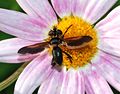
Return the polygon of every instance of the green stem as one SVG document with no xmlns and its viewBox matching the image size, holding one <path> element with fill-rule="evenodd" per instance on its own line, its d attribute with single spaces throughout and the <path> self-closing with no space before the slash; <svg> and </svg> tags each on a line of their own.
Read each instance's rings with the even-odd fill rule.
<svg viewBox="0 0 120 94">
<path fill-rule="evenodd" d="M 19 68 L 11 75 L 6 79 L 0 83 L 0 91 L 1 91 L 10 85 L 17 80 L 17 79 L 23 70 L 28 64 L 29 63 L 24 63 L 23 66 L 22 64 L 20 68 Z"/>
</svg>

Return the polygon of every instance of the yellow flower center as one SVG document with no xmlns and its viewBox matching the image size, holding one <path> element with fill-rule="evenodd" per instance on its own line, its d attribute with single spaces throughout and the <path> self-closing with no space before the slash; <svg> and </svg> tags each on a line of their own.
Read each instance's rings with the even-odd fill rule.
<svg viewBox="0 0 120 94">
<path fill-rule="evenodd" d="M 82 67 L 87 64 L 90 63 L 91 59 L 94 57 L 98 50 L 97 47 L 98 39 L 96 30 L 95 30 L 91 24 L 85 21 L 82 18 L 70 16 L 69 17 L 65 17 L 61 19 L 57 25 L 54 25 L 58 28 L 56 29 L 60 29 L 62 31 L 63 35 L 64 33 L 69 26 L 72 25 L 68 30 L 64 37 L 65 38 L 76 37 L 89 36 L 93 38 L 92 41 L 89 42 L 87 46 L 80 48 L 74 49 L 70 49 L 66 46 L 60 46 L 61 49 L 69 54 L 72 58 L 72 64 L 70 61 L 67 56 L 63 53 L 63 66 L 67 66 L 65 67 L 68 68 L 68 69 L 72 67 L 76 69 L 77 68 Z"/>
</svg>

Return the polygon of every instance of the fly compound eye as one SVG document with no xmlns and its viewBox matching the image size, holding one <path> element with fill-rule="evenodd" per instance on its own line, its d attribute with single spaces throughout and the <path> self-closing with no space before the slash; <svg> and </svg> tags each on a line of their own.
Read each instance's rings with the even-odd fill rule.
<svg viewBox="0 0 120 94">
<path fill-rule="evenodd" d="M 56 36 L 56 33 L 52 30 L 50 30 L 48 34 L 50 36 Z"/>
<path fill-rule="evenodd" d="M 58 36 L 62 35 L 62 31 L 58 29 L 57 31 L 56 29 L 56 33 Z"/>
</svg>

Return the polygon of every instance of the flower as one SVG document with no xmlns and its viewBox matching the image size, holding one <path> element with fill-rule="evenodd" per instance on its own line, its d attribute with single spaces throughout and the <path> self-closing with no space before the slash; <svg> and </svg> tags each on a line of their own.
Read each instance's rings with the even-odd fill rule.
<svg viewBox="0 0 120 94">
<path fill-rule="evenodd" d="M 117 0 L 83 0 L 51 0 L 51 4 L 46 0 L 17 0 L 17 1 L 27 14 L 24 14 L 19 12 L 2 9 L 0 9 L 0 29 L 6 33 L 16 36 L 16 38 L 9 39 L 0 41 L 0 61 L 10 63 L 19 63 L 23 62 L 30 61 L 29 65 L 26 67 L 19 77 L 16 83 L 15 87 L 14 94 L 31 94 L 39 86 L 38 94 L 84 94 L 85 92 L 88 94 L 113 94 L 113 93 L 109 86 L 107 82 L 108 82 L 120 92 L 120 75 L 119 77 L 120 69 L 120 55 L 119 51 L 120 41 L 119 37 L 120 35 L 119 28 L 120 24 L 120 6 L 117 7 L 107 15 L 104 19 L 99 22 L 94 26 L 92 25 L 95 23 L 113 6 Z M 33 54 L 26 54 L 22 55 L 17 52 L 23 47 L 46 41 L 45 39 L 49 39 L 48 32 L 55 27 L 61 30 L 64 34 L 65 30 L 71 25 L 73 25 L 69 29 L 67 33 L 65 34 L 65 38 L 80 36 L 91 36 L 93 39 L 88 45 L 78 49 L 69 49 L 61 45 L 61 49 L 65 51 L 71 55 L 73 59 L 72 64 L 64 54 L 63 56 L 63 62 L 62 70 L 59 72 L 52 68 L 51 67 L 52 58 L 51 49 L 47 48 L 43 51 L 39 53 Z M 61 18 L 58 21 L 56 14 Z"/>
</svg>

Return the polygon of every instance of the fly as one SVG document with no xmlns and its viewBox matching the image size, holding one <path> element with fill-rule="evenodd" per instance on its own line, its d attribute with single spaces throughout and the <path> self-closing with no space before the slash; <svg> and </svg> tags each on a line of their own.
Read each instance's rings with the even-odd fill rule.
<svg viewBox="0 0 120 94">
<path fill-rule="evenodd" d="M 60 45 L 64 45 L 69 49 L 76 49 L 81 48 L 87 46 L 92 39 L 92 37 L 90 36 L 80 36 L 76 37 L 64 38 L 64 36 L 68 31 L 68 29 L 73 25 L 70 25 L 67 29 L 64 34 L 63 34 L 61 30 L 60 30 L 55 27 L 52 29 L 54 30 L 50 30 L 48 34 L 50 38 L 50 41 L 46 41 L 46 42 L 39 43 L 32 45 L 26 46 L 22 48 L 18 51 L 18 53 L 23 54 L 35 54 L 43 51 L 44 50 L 46 49 L 44 48 L 50 48 L 48 47 L 52 46 L 52 56 L 53 56 L 51 64 L 52 66 L 52 68 L 57 68 L 58 71 L 61 71 L 61 68 L 63 60 L 63 53 L 66 54 L 71 63 L 72 63 L 72 59 L 71 55 L 70 55 L 66 52 L 61 49 L 60 46 Z"/>
</svg>

